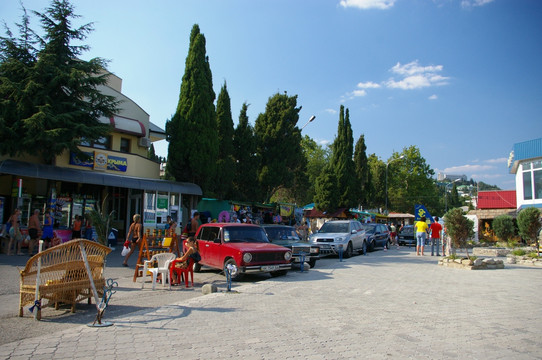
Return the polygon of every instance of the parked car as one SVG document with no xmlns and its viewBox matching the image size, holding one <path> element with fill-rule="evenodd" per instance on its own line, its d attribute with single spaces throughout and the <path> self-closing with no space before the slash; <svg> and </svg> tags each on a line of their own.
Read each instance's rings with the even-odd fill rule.
<svg viewBox="0 0 542 360">
<path fill-rule="evenodd" d="M 345 258 L 351 257 L 354 251 L 365 252 L 367 245 L 365 238 L 365 233 L 360 222 L 356 220 L 332 220 L 324 223 L 317 233 L 311 235 L 310 240 L 312 244 L 320 247 L 320 254 L 323 255 L 337 254 L 340 250 L 341 247 Z"/>
<path fill-rule="evenodd" d="M 304 256 L 304 261 L 309 264 L 310 268 L 314 267 L 319 257 L 320 248 L 316 245 L 312 245 L 307 241 L 302 241 L 297 233 L 295 227 L 284 225 L 262 225 L 262 226 L 266 233 L 269 240 L 274 244 L 283 246 L 289 248 L 292 252 L 292 262 L 297 263 L 302 267 L 301 260 L 302 256 Z"/>
<path fill-rule="evenodd" d="M 416 240 L 414 230 L 414 226 L 412 225 L 406 225 L 399 231 L 398 236 L 398 241 L 399 245 L 407 245 L 411 246 L 412 245 L 416 246 Z"/>
<path fill-rule="evenodd" d="M 199 271 L 202 265 L 222 270 L 230 268 L 232 280 L 237 280 L 245 273 L 269 273 L 273 276 L 284 275 L 291 267 L 292 253 L 290 249 L 270 243 L 264 230 L 258 225 L 235 223 L 208 223 L 200 226 L 196 235 L 201 257 L 201 261 L 195 265 L 194 271 Z"/>
<path fill-rule="evenodd" d="M 367 249 L 369 251 L 373 251 L 377 247 L 388 247 L 391 242 L 390 232 L 385 224 L 371 223 L 367 223 L 362 225 L 366 233 Z"/>
</svg>

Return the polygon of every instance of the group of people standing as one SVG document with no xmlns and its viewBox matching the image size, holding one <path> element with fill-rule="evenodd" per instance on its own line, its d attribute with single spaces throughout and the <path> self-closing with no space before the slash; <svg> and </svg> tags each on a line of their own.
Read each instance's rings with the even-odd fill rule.
<svg viewBox="0 0 542 360">
<path fill-rule="evenodd" d="M 426 217 L 422 216 L 419 221 L 415 223 L 416 233 L 416 239 L 417 243 L 416 250 L 417 255 L 419 256 L 421 251 L 421 256 L 425 255 L 424 254 L 425 241 L 427 236 L 430 236 L 431 244 L 431 256 L 434 256 L 436 249 L 436 256 L 440 256 L 439 251 L 440 245 L 441 235 L 443 228 L 439 222 L 439 218 L 437 217 L 434 218 L 435 221 L 429 226 L 426 221 Z M 443 238 L 442 245 L 442 255 L 445 256 L 445 248 L 446 244 Z"/>
<path fill-rule="evenodd" d="M 52 245 L 55 237 L 53 230 L 53 218 L 48 210 L 44 213 L 43 224 L 39 218 L 40 211 L 36 208 L 29 220 L 28 224 L 29 246 L 29 255 L 34 254 L 34 249 L 40 238 L 44 241 L 46 248 Z M 22 212 L 17 207 L 10 216 L 6 225 L 6 229 L 9 236 L 7 255 L 13 255 L 12 249 L 15 250 L 17 255 L 23 255 L 21 250 L 24 239 L 21 230 L 20 216 Z"/>
</svg>

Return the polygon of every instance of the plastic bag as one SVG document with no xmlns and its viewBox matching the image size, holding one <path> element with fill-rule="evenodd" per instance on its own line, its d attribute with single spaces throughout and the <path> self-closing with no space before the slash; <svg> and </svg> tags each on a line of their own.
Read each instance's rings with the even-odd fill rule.
<svg viewBox="0 0 542 360">
<path fill-rule="evenodd" d="M 122 252 L 121 251 L 121 256 L 125 256 L 129 253 L 130 249 L 129 247 L 125 246 L 124 245 Z"/>
</svg>

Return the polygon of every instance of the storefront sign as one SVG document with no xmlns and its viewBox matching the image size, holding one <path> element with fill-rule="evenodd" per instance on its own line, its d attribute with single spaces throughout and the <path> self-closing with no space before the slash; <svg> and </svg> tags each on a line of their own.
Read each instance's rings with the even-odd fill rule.
<svg viewBox="0 0 542 360">
<path fill-rule="evenodd" d="M 93 169 L 96 170 L 104 171 L 107 169 L 108 161 L 108 157 L 106 153 L 95 151 L 94 154 L 94 160 Z"/>
<path fill-rule="evenodd" d="M 95 151 L 97 152 L 92 153 L 86 152 L 84 153 L 89 156 L 89 159 L 84 161 L 80 159 L 73 153 L 70 154 L 69 164 L 79 166 L 92 168 L 95 170 L 105 170 L 105 169 L 113 171 L 126 172 L 127 170 L 127 158 L 110 155 Z M 104 164 L 106 164 L 106 168 L 103 168 Z M 95 153 L 99 155 L 95 156 Z"/>
</svg>

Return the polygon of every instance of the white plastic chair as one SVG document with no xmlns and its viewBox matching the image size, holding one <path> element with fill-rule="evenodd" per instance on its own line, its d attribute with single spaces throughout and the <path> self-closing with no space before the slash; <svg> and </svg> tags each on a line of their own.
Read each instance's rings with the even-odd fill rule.
<svg viewBox="0 0 542 360">
<path fill-rule="evenodd" d="M 142 289 L 144 288 L 146 277 L 148 272 L 152 273 L 152 288 L 154 291 L 159 272 L 162 276 L 162 284 L 165 288 L 166 278 L 168 283 L 170 282 L 169 275 L 169 265 L 177 256 L 173 253 L 160 253 L 152 256 L 150 260 L 145 260 L 144 263 L 142 278 Z M 158 267 L 154 269 L 153 264 L 156 259 Z"/>
</svg>

